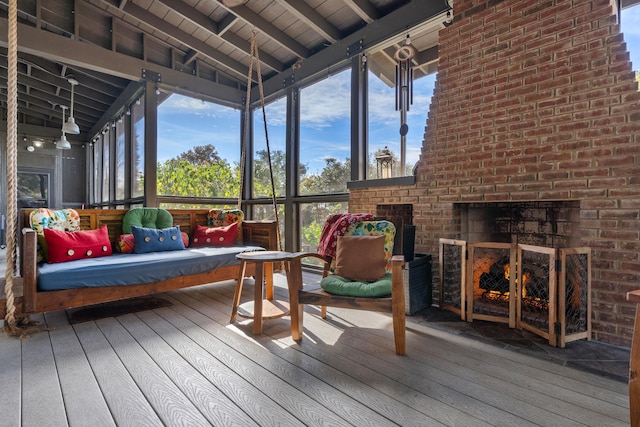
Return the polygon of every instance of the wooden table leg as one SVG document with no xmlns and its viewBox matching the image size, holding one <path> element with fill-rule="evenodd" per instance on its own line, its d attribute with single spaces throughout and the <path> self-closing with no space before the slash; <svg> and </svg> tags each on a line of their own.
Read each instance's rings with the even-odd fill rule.
<svg viewBox="0 0 640 427">
<path fill-rule="evenodd" d="M 273 276 L 273 262 L 265 262 L 264 265 L 265 288 L 266 299 L 270 300 L 274 299 Z"/>
<path fill-rule="evenodd" d="M 240 264 L 240 270 L 236 285 L 234 296 L 231 316 L 230 323 L 234 323 L 236 318 L 243 284 L 244 276 L 246 268 L 246 261 L 242 260 Z"/>
<path fill-rule="evenodd" d="M 262 334 L 262 325 L 263 321 L 262 317 L 263 305 L 263 296 L 264 274 L 264 262 L 256 262 L 255 290 L 254 295 L 254 315 L 253 330 L 255 335 L 259 335 Z"/>
<path fill-rule="evenodd" d="M 290 303 L 291 329 L 292 339 L 299 342 L 302 338 L 303 328 L 303 306 L 299 302 L 299 292 L 302 288 L 303 284 L 302 281 L 301 262 L 300 258 L 294 258 L 288 263 L 287 274 L 287 279 Z"/>
</svg>

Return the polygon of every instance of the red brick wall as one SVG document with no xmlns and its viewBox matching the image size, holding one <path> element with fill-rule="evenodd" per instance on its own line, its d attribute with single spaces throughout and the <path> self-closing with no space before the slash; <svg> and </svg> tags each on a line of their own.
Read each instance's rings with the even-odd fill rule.
<svg viewBox="0 0 640 427">
<path fill-rule="evenodd" d="M 460 237 L 460 219 L 456 217 L 453 203 L 504 201 L 557 200 L 580 200 L 581 244 L 592 248 L 592 298 L 594 339 L 617 344 L 630 345 L 635 307 L 625 301 L 626 292 L 640 287 L 640 99 L 623 36 L 609 0 L 455 0 L 454 23 L 440 32 L 440 59 L 435 91 L 429 114 L 415 186 L 355 189 L 350 192 L 351 212 L 374 212 L 377 204 L 412 203 L 418 252 L 432 253 L 437 271 L 438 239 Z"/>
</svg>

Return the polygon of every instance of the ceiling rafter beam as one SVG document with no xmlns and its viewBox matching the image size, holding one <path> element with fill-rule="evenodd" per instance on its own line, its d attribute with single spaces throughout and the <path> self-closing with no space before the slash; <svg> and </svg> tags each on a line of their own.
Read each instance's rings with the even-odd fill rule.
<svg viewBox="0 0 640 427">
<path fill-rule="evenodd" d="M 307 25 L 314 31 L 320 35 L 325 39 L 333 43 L 341 39 L 342 35 L 339 30 L 330 23 L 306 3 L 302 0 L 276 0 L 285 7 L 286 7 L 289 12 L 293 14 Z"/>
<path fill-rule="evenodd" d="M 322 75 L 326 75 L 328 67 L 335 69 L 348 64 L 349 60 L 346 56 L 347 47 L 362 41 L 365 49 L 374 48 L 380 49 L 380 45 L 413 29 L 424 25 L 425 21 L 444 13 L 449 9 L 446 2 L 432 2 L 412 1 L 359 30 L 345 37 L 339 41 L 324 49 L 304 61 L 299 69 L 292 72 L 288 70 L 284 72 L 271 77 L 263 83 L 264 91 L 267 97 L 275 97 L 283 92 L 283 81 L 288 81 L 295 76 L 295 82 L 311 81 Z M 254 88 L 251 93 L 251 102 L 255 102 L 259 97 L 258 91 Z"/>
<path fill-rule="evenodd" d="M 257 29 L 262 33 L 277 43 L 282 47 L 301 58 L 308 58 L 311 52 L 305 47 L 287 35 L 272 24 L 254 12 L 246 6 L 239 6 L 231 8 L 224 6 L 221 2 L 219 4 L 233 14 L 240 18 Z"/>
<path fill-rule="evenodd" d="M 19 76 L 19 83 L 28 85 L 41 91 L 49 93 L 54 92 L 59 96 L 63 92 L 68 96 L 70 93 L 70 86 L 67 80 L 44 73 L 40 72 L 33 72 L 30 76 L 25 74 L 19 68 L 18 72 Z M 80 83 L 74 92 L 77 96 L 78 102 L 80 104 L 91 106 L 98 109 L 102 109 L 98 106 L 109 106 L 111 100 L 116 98 L 118 95 L 109 95 L 95 90 L 90 86 L 86 86 Z M 0 70 L 6 75 L 6 65 L 0 64 Z M 100 100 L 105 98 L 105 102 Z"/>
<path fill-rule="evenodd" d="M 120 113 L 123 106 L 134 97 L 140 93 L 142 89 L 143 83 L 137 82 L 131 82 L 122 92 L 119 97 L 115 100 L 110 108 L 106 110 L 103 114 L 95 123 L 88 133 L 89 137 L 97 134 L 104 126 L 104 124 L 110 122 L 116 115 Z"/>
<path fill-rule="evenodd" d="M 126 83 L 122 78 L 108 75 L 103 73 L 90 73 L 75 66 L 73 73 L 81 84 L 94 88 L 96 92 L 102 93 L 111 96 L 116 97 L 120 92 L 122 88 Z M 57 66 L 39 57 L 25 53 L 21 53 L 18 57 L 18 61 L 30 65 L 35 69 L 54 76 L 59 79 L 63 79 L 59 74 Z"/>
<path fill-rule="evenodd" d="M 57 126 L 62 126 L 62 111 L 53 112 L 54 108 L 51 104 L 46 105 L 31 99 L 27 96 L 23 95 L 18 97 L 19 110 L 25 114 L 32 115 L 39 114 Z M 94 118 L 88 121 L 84 118 L 76 118 L 76 120 L 80 126 L 90 127 L 94 122 Z M 1 92 L 5 95 L 7 91 L 6 87 L 2 87 Z M 20 106 L 24 106 L 21 111 Z"/>
<path fill-rule="evenodd" d="M 67 105 L 68 107 L 68 102 L 64 103 L 51 103 L 51 101 L 34 96 L 23 93 L 20 95 L 21 91 L 18 91 L 19 94 L 18 99 L 24 102 L 31 104 L 32 107 L 38 106 L 45 109 L 47 108 L 51 108 L 52 105 Z M 77 121 L 79 120 L 80 122 L 84 121 L 87 126 L 91 126 L 100 114 L 86 114 L 80 110 L 76 111 L 74 107 L 74 117 Z M 0 79 L 0 82 L 7 83 L 1 79 Z"/>
<path fill-rule="evenodd" d="M 230 13 L 229 12 L 222 20 L 218 22 L 218 35 L 221 36 L 228 32 L 235 23 L 239 21 L 238 17 Z"/>
<path fill-rule="evenodd" d="M 58 98 L 60 102 L 56 101 L 56 103 L 60 103 L 64 97 L 60 93 L 60 87 L 51 82 L 47 82 L 37 78 L 20 73 L 18 78 L 19 82 L 24 85 L 43 94 L 48 97 L 53 97 Z M 74 99 L 77 108 L 85 107 L 92 110 L 99 111 L 103 110 L 109 106 L 112 102 L 106 103 L 98 101 L 99 97 L 88 97 L 80 95 Z M 0 65 L 0 78 L 6 79 L 8 75 L 7 69 L 2 65 Z M 70 96 L 70 93 L 67 89 L 66 91 Z M 79 95 L 76 90 L 75 95 Z"/>
<path fill-rule="evenodd" d="M 179 15 L 197 25 L 211 34 L 219 34 L 219 27 L 216 22 L 205 15 L 199 12 L 193 7 L 188 5 L 180 0 L 155 0 L 162 4 L 163 4 Z"/>
<path fill-rule="evenodd" d="M 199 52 L 194 50 L 190 50 L 185 57 L 183 63 L 185 65 L 189 65 L 194 61 L 196 60 L 199 54 Z"/>
<path fill-rule="evenodd" d="M 351 9 L 365 22 L 369 24 L 380 18 L 380 14 L 374 6 L 367 0 L 343 0 L 346 5 Z"/>
<path fill-rule="evenodd" d="M 204 42 L 185 32 L 169 24 L 161 18 L 132 3 L 128 3 L 124 8 L 123 12 L 170 37 L 188 46 L 192 49 L 199 51 L 202 55 L 206 56 L 223 66 L 227 71 L 238 77 L 245 78 L 248 73 L 248 67 L 237 61 L 218 51 Z"/>
<path fill-rule="evenodd" d="M 177 92 L 200 98 L 204 97 L 215 100 L 224 105 L 235 107 L 241 104 L 245 92 L 241 89 L 194 76 L 160 65 L 152 63 L 121 53 L 111 51 L 98 46 L 51 33 L 25 24 L 18 24 L 18 31 L 20 37 L 19 51 L 42 57 L 49 60 L 63 62 L 78 67 L 135 81 L 139 81 L 141 77 L 141 69 L 147 69 L 162 75 L 162 84 Z M 0 47 L 7 47 L 8 22 L 6 18 L 0 18 Z"/>
<path fill-rule="evenodd" d="M 234 34 L 226 31 L 221 32 L 220 25 L 192 7 L 188 6 L 180 0 L 155 0 L 170 8 L 184 18 L 200 26 L 202 30 L 219 39 L 226 42 L 239 49 L 248 56 L 250 52 L 250 43 L 246 40 L 242 39 Z M 282 63 L 272 56 L 263 52 L 260 56 L 261 63 L 275 71 L 280 72 L 286 68 Z"/>
</svg>

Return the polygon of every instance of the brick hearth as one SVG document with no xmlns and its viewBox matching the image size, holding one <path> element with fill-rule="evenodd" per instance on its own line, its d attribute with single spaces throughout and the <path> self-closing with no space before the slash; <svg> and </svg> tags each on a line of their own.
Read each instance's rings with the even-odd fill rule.
<svg viewBox="0 0 640 427">
<path fill-rule="evenodd" d="M 640 287 L 640 98 L 625 43 L 610 0 L 455 0 L 454 5 L 454 23 L 440 32 L 439 68 L 420 159 L 416 172 L 416 185 L 352 189 L 350 193 L 350 211 L 375 213 L 377 204 L 413 204 L 413 224 L 417 226 L 416 249 L 434 256 L 434 284 L 438 283 L 438 238 L 460 238 L 462 231 L 459 204 L 536 201 L 571 201 L 579 205 L 580 245 L 592 248 L 592 290 L 594 339 L 615 344 L 630 345 L 635 307 L 624 300 L 626 292 Z"/>
</svg>

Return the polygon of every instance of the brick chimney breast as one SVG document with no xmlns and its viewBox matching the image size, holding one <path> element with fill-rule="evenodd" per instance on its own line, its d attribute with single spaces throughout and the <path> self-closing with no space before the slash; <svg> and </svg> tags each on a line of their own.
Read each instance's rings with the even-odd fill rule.
<svg viewBox="0 0 640 427">
<path fill-rule="evenodd" d="M 640 96 L 613 1 L 603 0 L 455 0 L 454 5 L 454 23 L 440 31 L 438 72 L 417 170 L 417 185 L 379 188 L 353 188 L 350 193 L 350 211 L 355 212 L 374 212 L 379 204 L 413 204 L 413 223 L 416 227 L 416 251 L 433 254 L 434 260 L 434 289 L 438 288 L 438 238 L 461 238 L 460 204 L 556 201 L 566 201 L 579 206 L 580 245 L 592 248 L 592 298 L 594 339 L 628 346 L 632 335 L 634 306 L 626 302 L 625 293 L 640 286 Z"/>
</svg>

